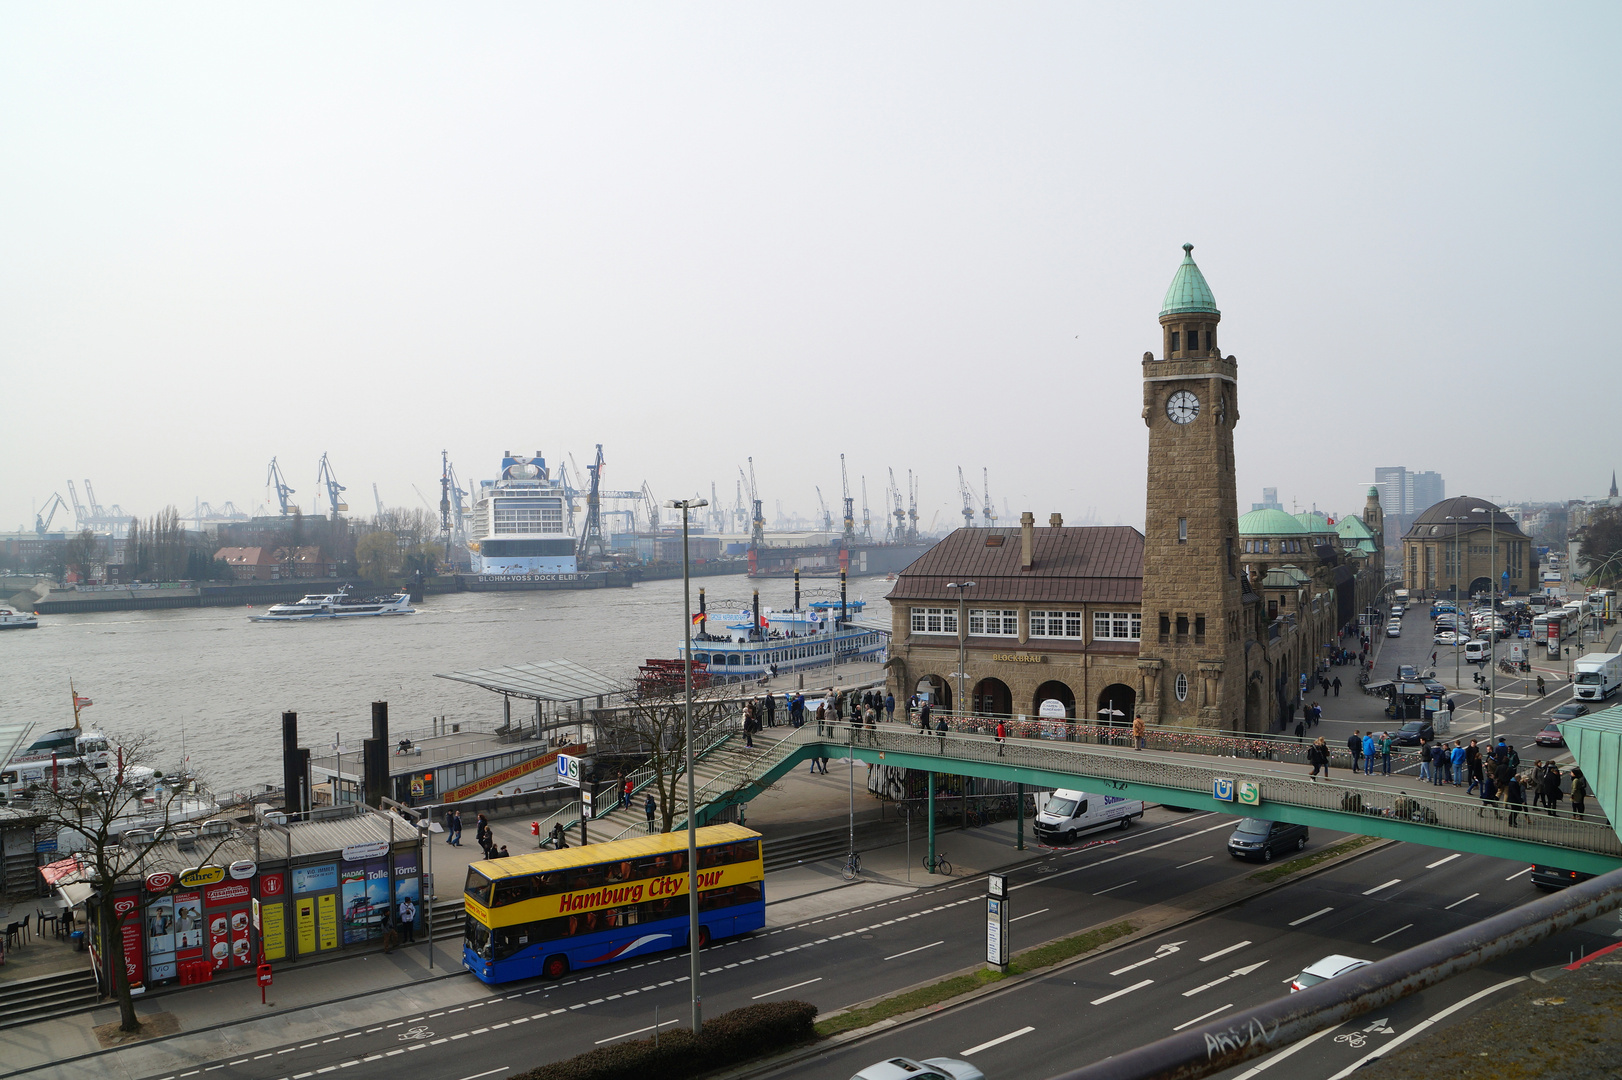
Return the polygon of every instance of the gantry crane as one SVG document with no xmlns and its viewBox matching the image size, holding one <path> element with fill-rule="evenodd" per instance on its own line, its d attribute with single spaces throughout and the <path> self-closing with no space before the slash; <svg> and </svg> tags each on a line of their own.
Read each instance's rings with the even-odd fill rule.
<svg viewBox="0 0 1622 1080">
<path fill-rule="evenodd" d="M 855 535 L 854 500 L 851 495 L 845 461 L 845 456 L 842 452 L 840 456 L 841 468 L 843 516 L 843 540 L 848 545 L 854 541 Z"/>
<path fill-rule="evenodd" d="M 908 469 L 909 481 L 909 498 L 908 513 L 909 525 L 906 540 L 910 542 L 917 542 L 919 534 L 918 527 L 919 515 L 917 507 L 917 483 L 912 470 Z"/>
<path fill-rule="evenodd" d="M 289 515 L 293 508 L 289 498 L 296 493 L 286 482 L 274 456 L 269 464 L 267 475 L 267 486 L 274 489 L 280 508 L 280 513 L 284 516 Z"/>
<path fill-rule="evenodd" d="M 590 483 L 587 498 L 586 519 L 577 550 L 581 558 L 588 559 L 594 555 L 601 558 L 607 558 L 607 551 L 601 527 L 601 474 L 605 463 L 602 451 L 602 444 L 596 444 L 596 462 L 587 467 Z"/>
<path fill-rule="evenodd" d="M 893 466 L 889 471 L 889 492 L 892 504 L 891 514 L 894 518 L 891 535 L 891 539 L 896 542 L 900 542 L 904 540 L 906 533 L 906 514 L 903 503 L 902 493 L 896 481 Z"/>
<path fill-rule="evenodd" d="M 751 530 L 751 547 L 758 547 L 764 544 L 764 535 L 765 521 L 763 512 L 762 501 L 759 497 L 752 456 L 748 458 L 749 467 L 748 476 L 748 493 L 752 509 Z"/>
<path fill-rule="evenodd" d="M 338 522 L 340 512 L 348 512 L 348 506 L 342 499 L 342 493 L 347 489 L 338 482 L 329 461 L 327 453 L 324 452 L 320 460 L 318 470 L 318 483 L 326 488 L 332 518 L 333 522 Z"/>
<path fill-rule="evenodd" d="M 661 528 L 661 523 L 658 501 L 652 492 L 649 483 L 645 480 L 640 491 L 642 500 L 645 504 L 650 533 L 658 533 Z"/>
<path fill-rule="evenodd" d="M 982 513 L 986 527 L 995 527 L 998 517 L 993 502 L 989 493 L 989 469 L 983 469 L 983 484 L 984 496 L 982 508 Z"/>
<path fill-rule="evenodd" d="M 962 507 L 961 512 L 965 522 L 964 528 L 973 527 L 975 513 L 973 505 L 973 496 L 972 491 L 964 479 L 962 467 L 958 466 L 958 470 Z"/>
<path fill-rule="evenodd" d="M 861 477 L 862 500 L 862 531 L 865 538 L 870 543 L 873 539 L 871 521 L 869 511 L 865 475 Z"/>
<path fill-rule="evenodd" d="M 820 491 L 820 486 L 815 486 L 816 491 L 822 530 L 831 533 L 832 529 L 832 521 L 831 514 Z"/>
</svg>

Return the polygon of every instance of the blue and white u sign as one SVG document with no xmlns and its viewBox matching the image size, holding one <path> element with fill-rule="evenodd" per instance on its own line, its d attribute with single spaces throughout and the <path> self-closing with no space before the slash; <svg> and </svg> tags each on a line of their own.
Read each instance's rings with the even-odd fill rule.
<svg viewBox="0 0 1622 1080">
<path fill-rule="evenodd" d="M 1213 783 L 1213 797 L 1221 801 L 1232 802 L 1234 798 L 1234 783 L 1232 779 L 1216 778 Z"/>
</svg>

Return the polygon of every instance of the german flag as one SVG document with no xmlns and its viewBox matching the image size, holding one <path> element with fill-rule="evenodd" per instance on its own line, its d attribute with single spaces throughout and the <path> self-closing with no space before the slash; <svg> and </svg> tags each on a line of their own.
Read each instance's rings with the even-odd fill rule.
<svg viewBox="0 0 1622 1080">
<path fill-rule="evenodd" d="M 692 625 L 698 625 L 702 624 L 706 617 L 706 613 L 694 613 L 691 618 Z"/>
</svg>

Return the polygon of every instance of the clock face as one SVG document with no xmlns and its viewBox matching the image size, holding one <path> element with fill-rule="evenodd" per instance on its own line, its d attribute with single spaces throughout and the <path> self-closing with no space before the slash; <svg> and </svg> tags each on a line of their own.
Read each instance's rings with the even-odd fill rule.
<svg viewBox="0 0 1622 1080">
<path fill-rule="evenodd" d="M 1186 424 L 1192 422 L 1198 415 L 1200 408 L 1200 401 L 1194 393 L 1185 390 L 1174 393 L 1167 401 L 1166 410 L 1169 419 L 1178 424 Z"/>
</svg>

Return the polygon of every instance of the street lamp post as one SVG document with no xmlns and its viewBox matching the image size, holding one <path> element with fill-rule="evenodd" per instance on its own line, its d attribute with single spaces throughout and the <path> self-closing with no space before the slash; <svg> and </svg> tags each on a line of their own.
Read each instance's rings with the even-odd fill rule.
<svg viewBox="0 0 1622 1080">
<path fill-rule="evenodd" d="M 966 676 L 966 643 L 967 627 L 965 619 L 965 595 L 963 590 L 976 586 L 974 581 L 947 583 L 947 588 L 958 590 L 959 614 L 958 626 L 959 654 L 957 670 L 955 674 L 957 681 L 957 691 L 956 710 L 960 715 L 964 715 L 964 680 Z"/>
<path fill-rule="evenodd" d="M 708 500 L 668 500 L 665 506 L 682 510 L 684 627 L 684 692 L 685 762 L 687 793 L 687 830 L 688 834 L 687 873 L 688 878 L 691 1027 L 695 1037 L 701 1030 L 701 1012 L 698 905 L 694 763 L 693 700 L 691 646 L 691 615 L 689 533 L 689 515 L 691 510 L 708 506 Z"/>
<path fill-rule="evenodd" d="M 1472 508 L 1471 513 L 1486 513 L 1489 521 L 1490 551 L 1489 572 L 1489 615 L 1487 626 L 1489 641 L 1493 643 L 1493 649 L 1488 661 L 1489 701 L 1489 746 L 1496 743 L 1496 646 L 1497 638 L 1496 623 L 1497 619 L 1496 598 L 1496 534 L 1495 530 L 1497 507 L 1489 509 L 1480 507 Z"/>
</svg>

